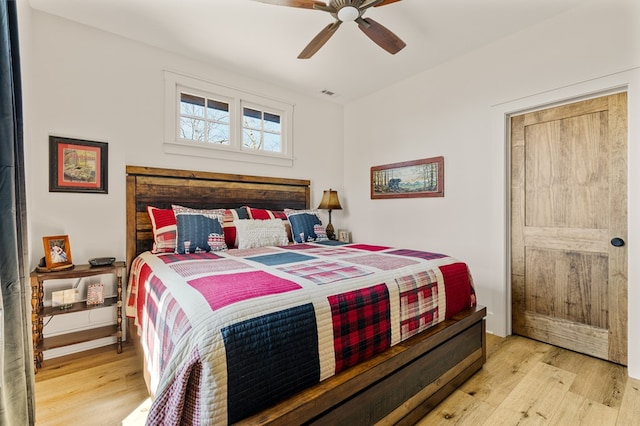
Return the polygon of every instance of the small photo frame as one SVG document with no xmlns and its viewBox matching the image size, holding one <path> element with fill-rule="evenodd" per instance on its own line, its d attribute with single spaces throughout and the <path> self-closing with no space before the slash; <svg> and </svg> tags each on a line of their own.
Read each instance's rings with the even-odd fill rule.
<svg viewBox="0 0 640 426">
<path fill-rule="evenodd" d="M 53 136 L 49 136 L 49 192 L 58 192 L 108 193 L 108 144 L 104 143 Z"/>
<path fill-rule="evenodd" d="M 47 236 L 43 237 L 43 242 L 46 266 L 48 269 L 60 267 L 73 264 L 72 259 L 68 235 L 62 235 L 58 236 Z"/>
<path fill-rule="evenodd" d="M 104 303 L 104 285 L 99 283 L 95 284 L 89 284 L 87 290 L 87 294 L 86 305 L 99 305 Z"/>
<path fill-rule="evenodd" d="M 338 241 L 348 243 L 352 242 L 351 241 L 351 233 L 347 230 L 340 230 L 339 228 L 337 235 L 337 237 Z"/>
</svg>

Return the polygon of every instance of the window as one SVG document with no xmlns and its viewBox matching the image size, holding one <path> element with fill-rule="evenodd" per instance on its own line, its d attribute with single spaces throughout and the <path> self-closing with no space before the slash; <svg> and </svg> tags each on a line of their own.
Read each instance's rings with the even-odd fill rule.
<svg viewBox="0 0 640 426">
<path fill-rule="evenodd" d="M 165 151 L 176 154 L 193 155 L 280 165 L 292 165 L 292 127 L 293 105 L 284 102 L 266 98 L 171 72 L 165 70 L 165 88 L 166 94 L 165 117 Z"/>
<path fill-rule="evenodd" d="M 230 145 L 230 131 L 229 104 L 225 102 L 205 98 L 185 93 L 180 93 L 180 138 L 187 140 L 200 141 L 217 144 Z"/>
<path fill-rule="evenodd" d="M 280 115 L 263 111 L 253 108 L 243 107 L 243 121 L 242 125 L 243 131 L 243 138 L 242 140 L 243 148 L 262 150 L 268 152 L 282 152 L 281 133 L 281 119 Z"/>
</svg>

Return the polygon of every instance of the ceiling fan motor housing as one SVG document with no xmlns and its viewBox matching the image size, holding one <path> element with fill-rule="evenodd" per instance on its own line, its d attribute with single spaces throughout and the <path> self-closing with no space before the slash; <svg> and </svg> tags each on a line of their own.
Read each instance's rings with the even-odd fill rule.
<svg viewBox="0 0 640 426">
<path fill-rule="evenodd" d="M 355 20 L 360 17 L 361 13 L 359 7 L 362 1 L 356 0 L 330 0 L 329 6 L 333 8 L 336 12 L 331 14 L 337 19 L 343 22 L 351 22 Z"/>
</svg>

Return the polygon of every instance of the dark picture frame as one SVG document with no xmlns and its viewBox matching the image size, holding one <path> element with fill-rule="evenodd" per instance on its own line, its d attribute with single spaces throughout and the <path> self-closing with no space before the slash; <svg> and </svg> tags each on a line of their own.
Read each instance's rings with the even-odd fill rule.
<svg viewBox="0 0 640 426">
<path fill-rule="evenodd" d="M 44 254 L 46 266 L 48 269 L 60 267 L 73 264 L 69 239 L 68 235 L 60 235 L 56 236 L 44 236 L 43 239 Z"/>
<path fill-rule="evenodd" d="M 54 136 L 49 136 L 49 192 L 108 193 L 108 143 L 98 142 Z"/>
<path fill-rule="evenodd" d="M 407 198 L 426 197 L 444 197 L 444 156 L 435 157 L 403 162 L 371 167 L 370 181 L 371 199 Z"/>
</svg>

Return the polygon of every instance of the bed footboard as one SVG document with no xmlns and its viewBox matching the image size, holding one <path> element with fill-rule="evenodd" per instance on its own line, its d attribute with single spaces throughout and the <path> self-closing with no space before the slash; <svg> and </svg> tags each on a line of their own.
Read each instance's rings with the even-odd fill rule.
<svg viewBox="0 0 640 426">
<path fill-rule="evenodd" d="M 336 424 L 369 425 L 376 423 L 410 425 L 415 423 L 482 367 L 486 360 L 485 316 L 486 307 L 473 307 L 423 333 L 398 345 L 360 365 L 354 367 L 288 399 L 274 407 L 242 421 L 239 425 L 260 424 L 279 425 L 302 424 L 332 425 Z"/>
</svg>

